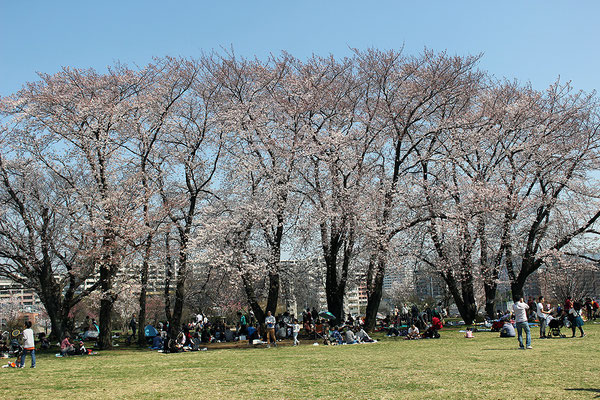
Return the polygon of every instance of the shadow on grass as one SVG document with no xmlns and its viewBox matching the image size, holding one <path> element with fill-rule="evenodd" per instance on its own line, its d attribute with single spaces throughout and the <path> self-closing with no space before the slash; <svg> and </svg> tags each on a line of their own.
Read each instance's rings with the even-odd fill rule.
<svg viewBox="0 0 600 400">
<path fill-rule="evenodd" d="M 514 348 L 485 348 L 480 350 L 485 351 L 506 351 L 510 352 L 515 351 L 524 351 L 516 347 Z M 530 349 L 529 349 L 530 351 L 532 350 Z"/>
<path fill-rule="evenodd" d="M 600 398 L 600 389 L 588 388 L 566 388 L 565 391 L 578 391 L 594 393 L 599 394 L 594 398 Z"/>
</svg>

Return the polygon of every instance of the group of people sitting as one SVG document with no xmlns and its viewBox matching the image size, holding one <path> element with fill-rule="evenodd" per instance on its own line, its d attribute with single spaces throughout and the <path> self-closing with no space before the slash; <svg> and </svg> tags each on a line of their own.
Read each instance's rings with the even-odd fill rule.
<svg viewBox="0 0 600 400">
<path fill-rule="evenodd" d="M 158 325 L 158 334 L 152 338 L 152 343 L 151 348 L 157 350 L 172 351 L 170 352 L 181 351 L 199 351 L 202 344 L 225 342 L 231 342 L 235 340 L 235 332 L 221 320 L 211 323 L 207 317 L 199 314 L 195 319 L 183 324 L 176 337 L 174 338 L 169 337 L 169 322 L 160 322 Z"/>
<path fill-rule="evenodd" d="M 293 345 L 298 345 L 300 332 L 304 328 L 303 337 L 314 340 L 322 339 L 324 344 L 349 344 L 375 342 L 364 330 L 359 320 L 355 320 L 350 314 L 342 324 L 330 328 L 328 319 L 319 317 L 315 310 L 306 310 L 303 314 L 303 320 L 301 324 L 292 314 L 286 312 L 277 316 L 272 316 L 268 311 L 263 324 L 257 323 L 253 313 L 246 315 L 238 312 L 236 327 L 226 325 L 222 319 L 212 323 L 205 317 L 197 318 L 183 325 L 175 338 L 170 338 L 168 334 L 169 330 L 167 322 L 159 324 L 159 334 L 152 339 L 152 349 L 172 352 L 177 351 L 199 351 L 204 343 L 229 342 L 247 340 L 250 345 L 258 345 L 266 343 L 268 348 L 272 345 L 276 346 L 278 340 L 293 339 Z"/>
<path fill-rule="evenodd" d="M 421 308 L 416 304 L 412 304 L 409 308 L 409 304 L 403 304 L 400 308 L 396 307 L 390 315 L 387 315 L 383 321 L 384 325 L 391 325 L 400 326 L 404 325 L 409 326 L 413 324 L 418 328 L 422 330 L 432 323 L 434 318 L 441 320 L 448 316 L 447 309 L 440 303 L 431 306 L 426 303 Z"/>
<path fill-rule="evenodd" d="M 439 330 L 443 328 L 443 321 L 437 317 L 433 317 L 431 323 L 426 326 L 426 327 L 422 334 L 415 322 L 413 322 L 406 332 L 405 339 L 410 340 L 436 338 L 440 338 Z M 403 331 L 399 334 L 402 335 Z"/>
<path fill-rule="evenodd" d="M 70 334 L 66 333 L 63 338 L 60 344 L 60 353 L 55 354 L 58 357 L 62 357 L 80 355 L 87 355 L 92 354 L 92 350 L 87 348 L 86 347 L 84 341 L 80 339 L 71 342 L 71 338 Z"/>
<path fill-rule="evenodd" d="M 328 331 L 324 337 L 323 345 L 336 345 L 368 343 L 376 342 L 367 334 L 361 326 L 335 326 L 332 329 L 326 328 Z"/>
</svg>

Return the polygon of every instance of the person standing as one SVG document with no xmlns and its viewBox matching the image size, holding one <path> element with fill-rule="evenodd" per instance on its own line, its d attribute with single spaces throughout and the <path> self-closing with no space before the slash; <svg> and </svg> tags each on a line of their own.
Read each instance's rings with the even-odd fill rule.
<svg viewBox="0 0 600 400">
<path fill-rule="evenodd" d="M 568 313 L 573 306 L 573 302 L 571 296 L 567 296 L 567 297 L 564 303 L 564 311 Z"/>
<path fill-rule="evenodd" d="M 540 296 L 538 299 L 537 308 L 537 316 L 539 321 L 540 327 L 540 339 L 544 339 L 546 336 L 547 317 L 550 312 L 545 310 L 543 305 L 544 301 L 544 297 Z"/>
<path fill-rule="evenodd" d="M 576 328 L 579 328 L 581 334 L 580 338 L 585 336 L 582 326 L 585 324 L 581 316 L 581 312 L 582 306 L 580 302 L 575 302 L 573 308 L 569 312 L 572 321 L 571 325 L 572 333 L 572 337 L 575 337 Z"/>
<path fill-rule="evenodd" d="M 272 316 L 271 311 L 267 311 L 267 316 L 265 319 L 266 330 L 267 336 L 267 347 L 270 348 L 270 343 L 274 343 L 275 347 L 277 346 L 275 334 L 275 327 L 276 321 L 274 316 Z"/>
<path fill-rule="evenodd" d="M 402 318 L 405 322 L 408 326 L 410 321 L 409 315 L 409 311 L 408 307 L 406 303 L 405 302 L 402 306 Z"/>
<path fill-rule="evenodd" d="M 529 314 L 530 312 L 529 318 L 533 321 L 535 320 L 536 312 L 536 303 L 533 297 L 531 296 L 529 296 L 527 304 L 529 308 Z"/>
<path fill-rule="evenodd" d="M 87 314 L 83 323 L 83 331 L 84 333 L 90 330 L 91 328 L 91 322 L 89 314 L 88 316 Z"/>
<path fill-rule="evenodd" d="M 238 336 L 245 335 L 247 335 L 247 323 L 246 316 L 240 312 L 238 310 L 239 326 Z"/>
<path fill-rule="evenodd" d="M 593 317 L 592 306 L 592 299 L 588 297 L 588 299 L 587 297 L 584 304 L 586 311 L 586 317 L 588 321 L 591 321 Z"/>
<path fill-rule="evenodd" d="M 25 361 L 26 355 L 29 352 L 31 355 L 31 368 L 35 368 L 36 366 L 35 347 L 33 330 L 31 328 L 33 324 L 29 321 L 25 321 L 25 329 L 22 334 L 23 336 L 23 346 L 24 350 L 21 356 L 19 368 L 24 368 Z"/>
<path fill-rule="evenodd" d="M 294 319 L 293 321 L 292 328 L 293 342 L 294 340 L 293 345 L 296 346 L 299 344 L 298 337 L 299 332 L 301 328 L 301 325 L 299 324 L 297 319 Z"/>
<path fill-rule="evenodd" d="M 129 325 L 132 330 L 132 337 L 135 337 L 137 329 L 137 325 L 136 316 L 134 313 L 130 321 Z"/>
<path fill-rule="evenodd" d="M 524 329 L 526 335 L 526 349 L 532 349 L 531 342 L 531 334 L 527 316 L 527 310 L 529 310 L 529 307 L 524 301 L 522 296 L 518 301 L 513 304 L 513 309 L 518 335 L 519 349 L 525 349 L 523 342 L 522 334 Z"/>
</svg>

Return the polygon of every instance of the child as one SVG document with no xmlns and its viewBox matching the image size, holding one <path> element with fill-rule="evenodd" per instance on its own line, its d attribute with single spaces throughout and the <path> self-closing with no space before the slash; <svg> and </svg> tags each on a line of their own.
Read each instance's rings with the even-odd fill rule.
<svg viewBox="0 0 600 400">
<path fill-rule="evenodd" d="M 465 337 L 469 339 L 474 338 L 473 333 L 471 328 L 467 328 L 466 330 Z"/>
<path fill-rule="evenodd" d="M 297 339 L 300 329 L 301 329 L 301 325 L 299 324 L 297 319 L 294 319 L 293 322 L 292 326 L 291 324 L 292 329 L 293 339 L 294 341 L 293 346 L 297 346 L 299 344 L 298 337 Z"/>
<path fill-rule="evenodd" d="M 75 350 L 75 355 L 87 355 L 88 353 L 83 341 L 79 341 Z"/>
<path fill-rule="evenodd" d="M 419 332 L 420 334 L 418 327 L 413 323 L 409 329 L 408 328 L 408 333 L 406 337 L 406 340 L 417 339 L 419 338 Z"/>
</svg>

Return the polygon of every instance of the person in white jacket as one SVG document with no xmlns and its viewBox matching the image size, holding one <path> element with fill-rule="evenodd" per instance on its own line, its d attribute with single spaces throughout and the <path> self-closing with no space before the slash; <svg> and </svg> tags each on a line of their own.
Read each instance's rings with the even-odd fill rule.
<svg viewBox="0 0 600 400">
<path fill-rule="evenodd" d="M 35 350 L 34 335 L 32 328 L 31 330 L 32 325 L 30 321 L 25 321 L 25 329 L 22 334 L 23 336 L 23 347 L 24 349 L 21 358 L 19 368 L 23 368 L 25 363 L 26 354 L 29 352 L 31 355 L 31 368 L 35 368 L 36 364 Z"/>
<path fill-rule="evenodd" d="M 524 350 L 525 348 L 532 349 L 531 342 L 531 334 L 527 316 L 527 311 L 530 307 L 524 302 L 521 296 L 513 305 L 513 309 L 518 335 L 519 348 Z M 523 330 L 526 334 L 526 348 L 523 342 Z"/>
</svg>

